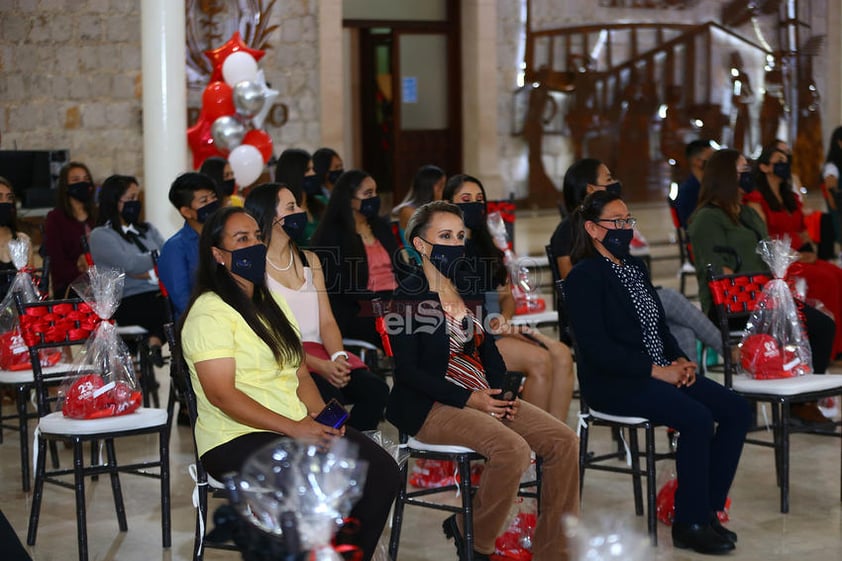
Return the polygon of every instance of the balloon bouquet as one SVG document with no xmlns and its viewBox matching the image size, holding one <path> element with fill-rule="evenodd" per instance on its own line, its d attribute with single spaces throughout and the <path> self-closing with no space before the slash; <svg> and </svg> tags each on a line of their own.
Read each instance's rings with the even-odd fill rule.
<svg viewBox="0 0 842 561">
<path fill-rule="evenodd" d="M 237 183 L 245 187 L 258 179 L 265 165 L 273 155 L 273 142 L 271 136 L 261 128 L 279 92 L 268 87 L 262 70 L 258 69 L 257 62 L 266 52 L 248 47 L 242 40 L 239 32 L 235 32 L 223 46 L 204 52 L 213 65 L 211 78 L 202 95 L 202 107 L 196 124 L 187 130 L 187 139 L 193 154 L 193 169 L 198 169 L 207 158 L 213 156 L 226 157 L 231 166 Z"/>
</svg>

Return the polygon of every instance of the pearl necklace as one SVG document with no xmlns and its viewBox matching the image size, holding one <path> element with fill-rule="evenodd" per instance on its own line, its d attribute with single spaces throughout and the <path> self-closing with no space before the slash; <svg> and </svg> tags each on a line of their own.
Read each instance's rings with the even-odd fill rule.
<svg viewBox="0 0 842 561">
<path fill-rule="evenodd" d="M 275 264 L 270 260 L 268 256 L 266 258 L 266 262 L 275 270 L 280 272 L 284 272 L 288 270 L 292 267 L 294 259 L 294 252 L 290 249 L 290 259 L 289 264 L 285 267 L 280 267 Z"/>
</svg>

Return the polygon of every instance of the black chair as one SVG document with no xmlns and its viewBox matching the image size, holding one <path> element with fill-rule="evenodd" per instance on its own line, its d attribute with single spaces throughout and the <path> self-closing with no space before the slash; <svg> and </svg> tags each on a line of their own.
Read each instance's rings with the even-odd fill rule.
<svg viewBox="0 0 842 561">
<path fill-rule="evenodd" d="M 679 247 L 680 268 L 679 271 L 680 293 L 689 299 L 698 298 L 698 294 L 692 295 L 686 294 L 686 277 L 695 277 L 696 273 L 692 250 L 687 232 L 680 222 L 677 209 L 675 202 L 672 198 L 667 197 L 671 217 L 676 233 L 676 241 Z"/>
<path fill-rule="evenodd" d="M 209 487 L 214 490 L 214 497 L 218 493 L 220 497 L 227 498 L 224 489 L 224 484 L 208 476 L 201 463 L 196 446 L 194 428 L 198 415 L 196 397 L 192 385 L 187 365 L 184 361 L 179 340 L 175 333 L 175 327 L 171 322 L 164 325 L 165 333 L 170 350 L 170 366 L 171 386 L 174 390 L 174 398 L 187 408 L 194 451 L 194 463 L 189 466 L 190 474 L 196 484 L 193 496 L 194 506 L 197 510 L 193 555 L 193 561 L 202 561 L 205 547 L 211 548 L 235 551 L 240 551 L 234 543 L 222 543 L 206 541 L 207 527 L 208 493 Z"/>
<path fill-rule="evenodd" d="M 169 480 L 169 441 L 172 399 L 167 410 L 141 408 L 132 413 L 121 416 L 80 420 L 65 417 L 62 412 L 52 410 L 57 398 L 49 393 L 50 384 L 59 381 L 73 371 L 48 371 L 40 366 L 40 351 L 46 349 L 71 349 L 85 344 L 88 338 L 70 339 L 71 330 L 62 340 L 46 339 L 46 333 L 35 328 L 29 334 L 24 326 L 25 337 L 30 337 L 29 352 L 33 373 L 39 420 L 36 435 L 35 481 L 27 539 L 27 545 L 35 545 L 44 485 L 50 483 L 75 490 L 78 549 L 79 561 L 88 561 L 86 518 L 85 477 L 106 474 L 110 476 L 118 524 L 120 531 L 128 531 L 119 473 L 123 472 L 160 479 L 162 535 L 163 548 L 171 545 L 170 493 Z M 159 435 L 159 458 L 122 465 L 117 464 L 115 439 L 137 435 Z M 19 314 L 22 318 L 27 315 L 41 316 L 46 313 L 67 318 L 67 310 L 59 311 L 61 306 L 77 313 L 81 300 L 62 300 L 25 304 L 17 294 L 16 301 Z M 46 447 L 50 441 L 69 441 L 73 450 L 73 468 L 46 470 Z M 108 461 L 102 465 L 83 465 L 83 446 L 84 442 L 104 442 Z M 60 477 L 73 475 L 72 484 Z M 148 471 L 149 468 L 158 468 L 157 473 Z"/>
<path fill-rule="evenodd" d="M 590 408 L 580 392 L 580 408 L 578 430 L 580 440 L 579 451 L 580 497 L 584 491 L 584 480 L 586 469 L 632 475 L 633 494 L 636 515 L 640 516 L 644 514 L 642 486 L 642 478 L 646 478 L 647 492 L 647 528 L 652 544 L 657 546 L 656 477 L 656 461 L 664 459 L 675 459 L 673 435 L 668 432 L 670 447 L 669 452 L 656 452 L 655 428 L 660 426 L 643 417 L 631 417 L 608 414 Z M 615 439 L 621 441 L 622 445 L 618 450 L 605 453 L 598 453 L 590 449 L 590 430 L 592 426 L 610 427 Z M 554 284 L 559 304 L 560 312 L 564 307 L 564 281 L 559 279 Z M 641 453 L 638 435 L 638 430 L 644 431 L 644 449 Z M 566 327 L 576 349 L 575 336 L 567 322 Z M 617 461 L 625 457 L 626 466 L 617 465 Z M 628 434 L 627 438 L 623 437 L 624 432 Z M 645 460 L 641 466 L 641 458 Z"/>
<path fill-rule="evenodd" d="M 402 484 L 394 505 L 391 534 L 389 544 L 389 556 L 393 561 L 397 561 L 397 556 L 402 526 L 404 506 L 411 505 L 430 509 L 463 514 L 463 527 L 464 549 L 459 557 L 463 561 L 473 561 L 474 541 L 472 500 L 474 489 L 471 483 L 471 462 L 485 460 L 484 456 L 467 447 L 452 445 L 438 445 L 428 444 L 401 433 L 401 448 L 409 454 L 407 461 L 403 463 L 401 471 Z M 457 483 L 450 485 L 407 492 L 407 485 L 409 469 L 408 464 L 411 459 L 453 461 L 457 468 Z M 523 497 L 536 498 L 540 513 L 541 476 L 541 458 L 535 458 L 536 480 L 521 483 L 518 495 Z M 459 506 L 425 500 L 429 496 L 450 493 L 457 490 L 461 502 Z M 529 491 L 530 487 L 536 490 Z"/>
<path fill-rule="evenodd" d="M 708 282 L 722 339 L 724 358 L 724 384 L 751 401 L 769 403 L 772 411 L 772 441 L 747 438 L 747 443 L 773 448 L 774 452 L 778 486 L 780 487 L 780 511 L 786 514 L 789 510 L 790 435 L 799 431 L 838 437 L 842 436 L 836 429 L 842 423 L 834 422 L 832 431 L 817 431 L 811 428 L 792 425 L 790 417 L 790 405 L 811 402 L 827 397 L 842 398 L 842 376 L 809 374 L 790 378 L 764 380 L 751 378 L 747 375 L 738 373 L 738 365 L 734 364 L 731 349 L 741 341 L 744 327 L 754 308 L 757 298 L 770 278 L 768 274 L 755 274 L 749 273 L 725 275 L 716 275 L 708 265 Z M 840 478 L 840 500 L 842 500 L 842 472 Z M 842 448 L 840 448 L 840 466 L 842 466 Z"/>
</svg>

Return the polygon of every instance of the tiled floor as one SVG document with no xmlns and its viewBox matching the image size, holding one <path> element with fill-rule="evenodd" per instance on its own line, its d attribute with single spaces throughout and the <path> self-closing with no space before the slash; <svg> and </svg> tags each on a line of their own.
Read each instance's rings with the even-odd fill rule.
<svg viewBox="0 0 842 561">
<path fill-rule="evenodd" d="M 809 559 L 818 561 L 842 559 L 842 509 L 840 505 L 840 440 L 799 434 L 792 439 L 792 481 L 790 514 L 780 515 L 771 449 L 746 447 L 732 492 L 731 528 L 740 534 L 739 546 L 729 558 L 747 560 L 778 560 Z M 122 478 L 129 528 L 127 534 L 118 531 L 107 477 L 86 485 L 90 560 L 147 561 L 157 559 L 164 561 L 189 560 L 192 552 L 194 516 L 191 500 L 193 485 L 186 468 L 193 458 L 188 428 L 175 428 L 171 444 L 172 480 L 173 547 L 167 551 L 161 548 L 158 481 L 128 476 Z M 645 520 L 633 514 L 630 478 L 622 475 L 588 472 L 583 492 L 583 523 L 594 532 L 620 526 L 627 541 L 645 535 Z M 29 550 L 35 561 L 71 561 L 76 559 L 76 536 L 73 492 L 49 485 L 46 490 L 37 545 Z M 403 561 L 431 561 L 456 560 L 455 551 L 441 533 L 440 524 L 445 515 L 408 507 L 399 558 Z M 20 491 L 18 436 L 6 431 L 4 444 L 0 445 L 0 508 L 24 541 L 31 498 Z M 518 216 L 517 247 L 520 253 L 540 254 L 557 220 L 552 213 Z M 672 228 L 665 207 L 633 207 L 644 234 L 653 242 L 667 240 Z M 672 549 L 668 527 L 659 525 L 659 546 L 655 549 L 646 548 L 638 559 L 679 560 L 699 559 L 703 556 Z M 134 438 L 130 444 L 117 449 L 122 462 L 153 454 L 157 448 L 153 438 Z M 677 260 L 655 261 L 655 283 L 677 286 Z M 208 561 L 240 559 L 237 553 L 208 550 L 205 557 Z M 611 444 L 604 428 L 593 432 L 596 445 L 605 449 Z M 675 254 L 675 246 L 654 248 L 655 254 Z M 71 463 L 67 451 L 62 451 L 62 464 Z M 568 422 L 575 427 L 575 403 Z M 4 544 L 0 543 L 0 561 L 3 557 Z M 164 382 L 166 372 L 157 373 Z"/>
</svg>

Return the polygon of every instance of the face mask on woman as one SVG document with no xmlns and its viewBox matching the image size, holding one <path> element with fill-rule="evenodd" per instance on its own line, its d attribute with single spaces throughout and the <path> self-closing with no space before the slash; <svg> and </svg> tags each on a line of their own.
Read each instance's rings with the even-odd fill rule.
<svg viewBox="0 0 842 561">
<path fill-rule="evenodd" d="M 372 218 L 377 216 L 379 212 L 381 201 L 379 196 L 376 196 L 365 199 L 360 199 L 360 205 L 359 212 L 368 218 Z"/>
<path fill-rule="evenodd" d="M 223 180 L 221 187 L 222 195 L 228 197 L 232 196 L 235 190 L 236 184 L 235 179 Z"/>
<path fill-rule="evenodd" d="M 791 168 L 789 162 L 785 161 L 773 163 L 773 174 L 783 180 L 789 180 L 791 173 Z"/>
<path fill-rule="evenodd" d="M 630 244 L 633 238 L 633 229 L 606 229 L 606 234 L 601 242 L 603 246 L 607 250 L 616 258 L 621 259 L 629 255 Z"/>
<path fill-rule="evenodd" d="M 85 203 L 89 201 L 91 197 L 93 189 L 93 185 L 89 182 L 84 181 L 71 184 L 67 186 L 67 195 L 82 203 Z"/>
<path fill-rule="evenodd" d="M 328 172 L 327 179 L 330 184 L 335 185 L 339 178 L 344 172 L 344 169 L 339 169 L 337 170 L 333 170 Z"/>
<path fill-rule="evenodd" d="M 304 233 L 307 223 L 307 216 L 305 212 L 298 212 L 287 215 L 277 221 L 283 221 L 281 226 L 284 231 L 292 240 L 297 242 L 303 238 Z"/>
<path fill-rule="evenodd" d="M 231 265 L 230 272 L 251 282 L 256 286 L 262 286 L 265 282 L 266 255 L 267 251 L 266 245 L 259 243 L 251 246 L 237 249 L 232 251 L 221 248 L 224 251 L 231 253 Z"/>
<path fill-rule="evenodd" d="M 473 230 L 481 227 L 485 218 L 485 205 L 481 202 L 471 202 L 469 203 L 457 203 L 457 205 L 463 213 L 463 221 L 466 228 Z"/>
<path fill-rule="evenodd" d="M 457 271 L 459 261 L 464 257 L 465 249 L 463 245 L 446 245 L 434 244 L 422 238 L 421 239 L 432 246 L 428 259 L 436 268 L 441 273 L 446 277 L 452 279 Z"/>
<path fill-rule="evenodd" d="M 14 203 L 7 203 L 0 203 L 0 226 L 4 227 L 9 226 L 11 222 L 14 215 Z"/>
<path fill-rule="evenodd" d="M 141 202 L 136 200 L 131 201 L 126 201 L 123 203 L 123 207 L 121 211 L 121 216 L 126 223 L 131 224 L 137 224 L 140 216 L 141 208 Z"/>
<path fill-rule="evenodd" d="M 739 173 L 739 186 L 743 191 L 745 193 L 750 193 L 755 189 L 753 175 L 751 171 L 744 171 Z"/>
</svg>

